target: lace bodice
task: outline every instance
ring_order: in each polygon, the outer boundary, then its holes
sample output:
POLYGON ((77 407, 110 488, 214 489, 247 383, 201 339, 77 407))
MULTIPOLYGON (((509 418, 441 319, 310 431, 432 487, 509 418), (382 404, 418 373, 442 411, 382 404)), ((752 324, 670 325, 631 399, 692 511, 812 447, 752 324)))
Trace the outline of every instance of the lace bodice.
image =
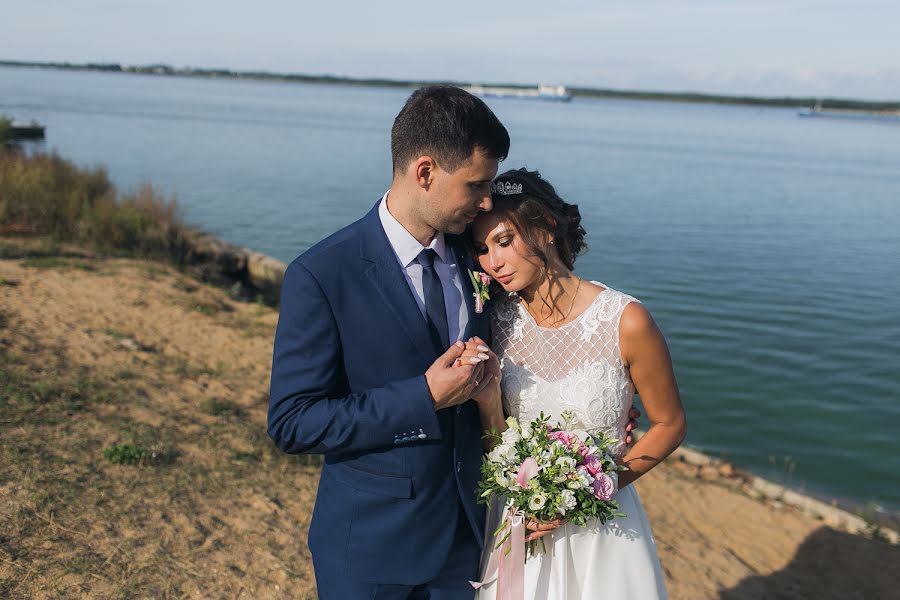
POLYGON ((501 360, 502 375, 501 390, 506 413, 524 420, 531 420, 543 413, 557 419, 563 411, 571 411, 575 417, 574 427, 594 433, 601 432, 619 440, 612 450, 618 459, 624 454, 625 427, 634 394, 634 385, 621 357, 619 346, 619 321, 625 307, 637 299, 593 281, 604 289, 584 312, 575 319, 557 328, 538 327, 515 293, 497 298, 491 307, 491 323, 494 348, 501 360))

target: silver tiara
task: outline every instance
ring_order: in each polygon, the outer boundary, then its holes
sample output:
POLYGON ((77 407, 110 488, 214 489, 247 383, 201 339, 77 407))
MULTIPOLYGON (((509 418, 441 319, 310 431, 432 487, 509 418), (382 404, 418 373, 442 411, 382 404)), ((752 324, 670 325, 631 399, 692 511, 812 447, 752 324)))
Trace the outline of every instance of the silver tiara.
POLYGON ((501 195, 508 195, 523 194, 523 183, 518 183, 495 181, 492 185, 492 192, 501 195))

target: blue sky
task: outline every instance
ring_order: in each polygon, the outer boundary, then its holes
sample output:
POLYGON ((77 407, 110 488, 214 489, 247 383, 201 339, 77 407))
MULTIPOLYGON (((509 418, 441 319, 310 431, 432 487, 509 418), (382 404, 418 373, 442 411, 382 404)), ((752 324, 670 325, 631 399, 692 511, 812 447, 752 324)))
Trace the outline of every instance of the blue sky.
POLYGON ((900 100, 900 3, 896 0, 646 0, 642 2, 573 0, 500 2, 460 0, 427 3, 404 0, 382 2, 275 0, 244 1, 216 0, 4 0, 0 25, 0 59, 140 63, 164 62, 178 66, 221 67, 368 77, 557 83, 618 88, 766 95, 821 95, 900 100))

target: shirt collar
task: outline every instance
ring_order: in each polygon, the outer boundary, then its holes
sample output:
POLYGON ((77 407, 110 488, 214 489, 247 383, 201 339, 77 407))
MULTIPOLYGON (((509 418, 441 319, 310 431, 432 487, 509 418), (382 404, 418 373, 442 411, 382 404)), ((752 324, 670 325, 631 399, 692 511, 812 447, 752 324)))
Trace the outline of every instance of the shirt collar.
MULTIPOLYGON (((389 241, 403 268, 414 262, 425 247, 420 244, 418 240, 403 227, 389 211, 387 205, 388 190, 384 195, 379 206, 379 215, 381 222, 389 241)), ((434 250, 443 262, 448 263, 448 250, 443 232, 437 232, 431 243, 428 247, 434 250)))

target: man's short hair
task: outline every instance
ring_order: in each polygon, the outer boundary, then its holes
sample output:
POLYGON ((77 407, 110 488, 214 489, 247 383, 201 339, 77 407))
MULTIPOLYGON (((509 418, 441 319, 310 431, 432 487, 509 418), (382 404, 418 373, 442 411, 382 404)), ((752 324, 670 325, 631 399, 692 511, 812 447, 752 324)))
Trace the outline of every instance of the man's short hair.
POLYGON ((411 95, 394 121, 391 133, 391 148, 394 173, 402 171, 415 159, 424 155, 430 155, 444 171, 453 172, 465 163, 477 147, 492 159, 503 160, 507 156, 510 142, 508 132, 487 105, 479 98, 457 87, 442 85, 434 85, 418 89, 411 95))

